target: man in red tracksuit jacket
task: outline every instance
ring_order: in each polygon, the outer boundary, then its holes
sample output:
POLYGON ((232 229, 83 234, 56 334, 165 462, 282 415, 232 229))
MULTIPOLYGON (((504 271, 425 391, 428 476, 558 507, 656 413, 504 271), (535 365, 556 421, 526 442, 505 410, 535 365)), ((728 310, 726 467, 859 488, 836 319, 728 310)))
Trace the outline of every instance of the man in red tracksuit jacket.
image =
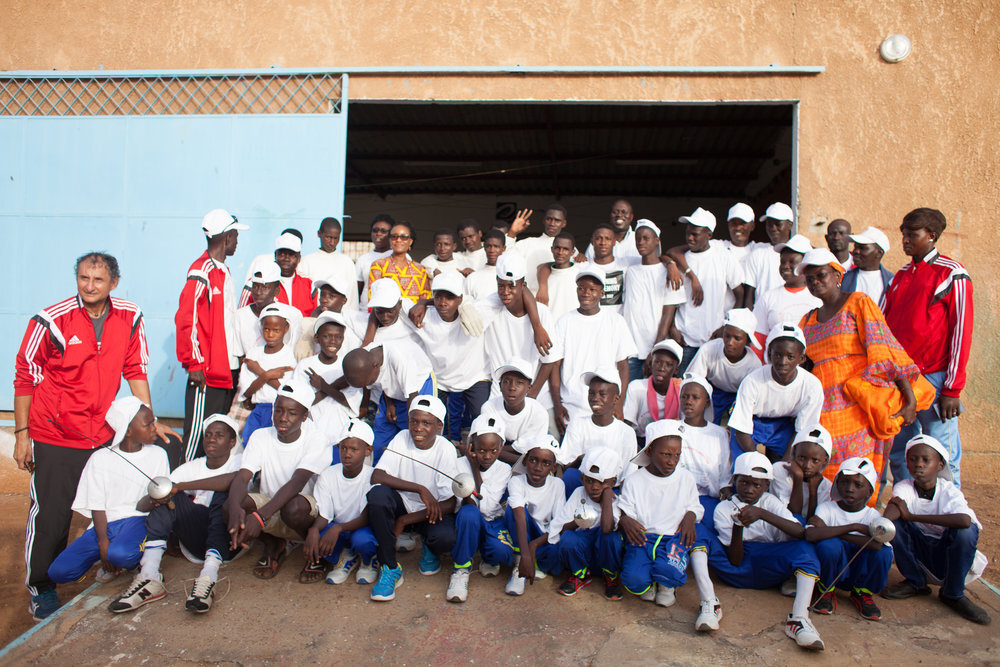
MULTIPOLYGON (((38 312, 30 321, 15 361, 15 459, 20 469, 31 472, 29 511, 25 539, 26 584, 32 597, 29 609, 37 621, 47 617, 62 605, 47 572, 52 561, 66 546, 72 515, 71 507, 82 471, 94 448, 111 441, 114 433, 104 418, 125 377, 134 396, 150 406, 150 393, 147 377, 148 352, 141 310, 136 304, 109 296, 121 277, 116 258, 102 253, 89 253, 76 260, 77 295, 38 312)), ((157 424, 157 433, 164 438, 170 429, 157 424)))
POLYGON ((231 276, 224 259, 234 254, 238 243, 238 231, 249 229, 225 210, 215 209, 204 216, 201 227, 207 238, 207 250, 190 266, 175 317, 177 358, 189 375, 186 389, 184 427, 185 460, 190 461, 203 455, 201 443, 203 418, 214 414, 227 414, 234 398, 236 373, 239 368, 238 359, 229 351, 234 349, 236 299, 231 276))

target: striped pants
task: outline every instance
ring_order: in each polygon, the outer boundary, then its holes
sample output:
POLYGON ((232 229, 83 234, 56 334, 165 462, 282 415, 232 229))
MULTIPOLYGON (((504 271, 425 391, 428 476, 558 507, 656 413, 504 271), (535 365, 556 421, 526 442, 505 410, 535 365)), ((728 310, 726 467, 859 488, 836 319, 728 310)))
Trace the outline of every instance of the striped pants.
POLYGON ((184 424, 183 428, 184 438, 185 462, 205 455, 202 447, 203 423, 205 418, 214 414, 228 414, 235 394, 236 379, 235 374, 239 372, 234 370, 234 382, 232 388, 198 387, 189 380, 186 387, 184 424))

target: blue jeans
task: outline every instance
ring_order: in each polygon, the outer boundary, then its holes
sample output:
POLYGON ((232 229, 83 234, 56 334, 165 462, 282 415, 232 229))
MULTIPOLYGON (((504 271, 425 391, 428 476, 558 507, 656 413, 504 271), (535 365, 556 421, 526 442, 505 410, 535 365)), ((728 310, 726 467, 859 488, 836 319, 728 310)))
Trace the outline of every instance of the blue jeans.
POLYGON ((585 530, 581 529, 569 530, 562 532, 558 546, 560 561, 563 568, 582 578, 588 570, 615 575, 621 573, 624 549, 622 534, 616 531, 604 534, 599 524, 585 530))
POLYGON ((925 587, 927 579, 921 564, 944 583, 939 592, 944 598, 958 599, 964 596, 965 579, 972 566, 978 541, 979 529, 974 523, 964 529, 948 528, 940 538, 929 537, 920 531, 915 522, 896 520, 896 534, 892 542, 897 568, 910 584, 917 588, 925 587))
MULTIPOLYGON (((900 432, 895 436, 889 456, 889 464, 895 481, 911 478, 906 465, 905 456, 905 446, 908 440, 921 433, 934 437, 945 447, 949 454, 949 466, 952 472, 955 484, 960 487, 960 462, 962 450, 957 417, 947 419, 943 423, 933 408, 918 412, 917 421, 907 426, 903 426, 900 432)), ((939 402, 946 371, 923 375, 936 390, 935 405, 939 402)))
POLYGON ((461 437, 461 431, 466 421, 466 417, 470 417, 469 422, 479 416, 483 404, 489 399, 491 387, 489 380, 483 380, 462 391, 449 392, 438 388, 438 397, 447 407, 447 418, 442 432, 443 436, 457 442, 461 437))
MULTIPOLYGON (((108 560, 113 566, 124 569, 134 569, 139 563, 142 553, 142 546, 146 536, 146 514, 122 519, 108 523, 107 533, 110 543, 108 550, 108 560)), ((53 561, 48 570, 48 577, 57 584, 75 581, 83 577, 92 566, 100 560, 100 550, 96 533, 93 528, 88 528, 80 537, 75 540, 53 561)))
POLYGON ((492 565, 511 565, 513 561, 513 541, 506 529, 504 518, 499 517, 490 521, 485 519, 476 505, 462 505, 456 515, 456 541, 451 553, 455 567, 469 567, 476 552, 480 551, 483 562, 492 565))

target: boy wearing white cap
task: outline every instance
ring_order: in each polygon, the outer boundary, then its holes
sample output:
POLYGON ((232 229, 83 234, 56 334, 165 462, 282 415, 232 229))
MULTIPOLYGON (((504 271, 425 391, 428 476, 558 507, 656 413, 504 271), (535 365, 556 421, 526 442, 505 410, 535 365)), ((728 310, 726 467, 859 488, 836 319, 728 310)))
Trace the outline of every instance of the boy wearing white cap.
POLYGON ((333 217, 322 218, 317 234, 320 242, 320 249, 302 258, 297 268, 297 272, 313 281, 335 277, 337 281, 352 288, 345 288, 346 308, 351 311, 358 309, 358 291, 356 285, 356 267, 351 259, 337 249, 340 242, 342 229, 340 221, 333 217))
MULTIPOLYGON (((277 264, 270 260, 262 265, 250 276, 249 289, 252 299, 247 305, 241 307, 236 311, 235 324, 238 345, 236 351, 241 358, 256 347, 264 345, 259 318, 261 311, 276 301, 276 297, 280 289, 280 269, 277 264)), ((293 333, 299 330, 301 315, 297 310, 291 309, 288 316, 296 321, 290 323, 290 329, 293 333)))
POLYGON ((484 577, 497 576, 501 565, 512 565, 514 556, 510 537, 506 530, 502 501, 512 474, 511 466, 498 459, 504 445, 504 424, 497 418, 481 414, 472 422, 466 455, 458 460, 458 472, 473 475, 479 499, 469 496, 464 498, 456 514, 456 541, 451 553, 454 566, 446 595, 448 602, 463 602, 467 599, 469 575, 473 558, 478 550, 481 555, 480 572, 484 577))
POLYGON ((351 331, 364 345, 402 339, 408 339, 416 343, 420 343, 414 329, 407 320, 407 314, 412 306, 410 300, 403 297, 399 284, 393 278, 379 278, 371 283, 370 296, 367 310, 347 314, 345 318, 351 331))
POLYGON ((513 446, 527 436, 547 433, 549 426, 549 418, 547 412, 540 402, 527 396, 532 380, 529 374, 533 372, 529 363, 515 357, 495 370, 493 376, 500 388, 500 395, 489 399, 482 407, 482 415, 495 418, 502 424, 502 436, 504 440, 504 448, 500 459, 511 464, 515 463, 522 452, 515 450, 513 446))
POLYGON ((455 447, 440 434, 446 412, 444 404, 433 395, 421 395, 412 400, 409 407, 408 427, 392 439, 376 466, 371 479, 373 486, 367 495, 369 524, 378 543, 377 554, 381 569, 370 598, 376 601, 391 601, 403 579, 402 569, 396 559, 396 537, 405 528, 412 525, 424 539, 419 565, 420 574, 430 576, 440 571, 440 556, 451 551, 456 542, 455 515, 456 502, 451 481, 458 471, 455 447))
POLYGON ((318 304, 312 290, 312 280, 296 272, 301 258, 301 238, 289 233, 283 233, 276 239, 274 259, 282 271, 279 281, 281 285, 277 298, 278 302, 288 304, 299 310, 304 318, 311 315, 318 304))
POLYGON ((747 452, 736 458, 732 479, 735 495, 719 503, 714 512, 714 522, 718 536, 713 541, 709 559, 711 565, 723 581, 734 587, 762 589, 775 587, 794 575, 796 587, 792 611, 785 620, 785 633, 802 648, 821 651, 825 646, 809 618, 809 606, 820 568, 813 546, 804 540, 805 529, 777 497, 768 492, 769 482, 772 478, 772 466, 767 457, 757 452, 747 452))
POLYGON ((131 611, 163 597, 157 593, 165 592, 160 565, 169 538, 173 533, 188 559, 204 563, 200 573, 195 580, 185 605, 186 610, 196 613, 206 613, 211 609, 219 569, 222 563, 232 558, 223 510, 228 490, 241 464, 241 453, 235 450, 239 441, 237 424, 227 416, 216 414, 205 419, 203 441, 205 456, 180 465, 168 475, 174 486, 169 500, 154 501, 148 498, 140 500, 139 510, 148 509, 146 520, 146 538, 138 574, 130 587, 109 605, 109 610, 116 613, 131 611))
POLYGON ((261 579, 273 579, 287 553, 286 540, 303 540, 319 511, 312 495, 315 475, 331 465, 331 449, 325 436, 306 424, 309 408, 315 399, 315 392, 307 385, 289 380, 278 389, 273 412, 273 426, 257 429, 246 443, 239 471, 233 479, 225 505, 231 548, 249 547, 254 539, 260 538, 264 545, 263 554, 253 567, 254 576, 261 579), (259 493, 248 493, 249 483, 259 473, 259 493))
POLYGON ((679 400, 682 422, 678 427, 684 437, 682 441, 683 447, 680 466, 692 474, 696 481, 700 501, 706 512, 702 522, 709 530, 713 530, 713 513, 720 496, 720 491, 729 481, 731 466, 729 436, 725 429, 708 421, 704 416, 711 404, 711 386, 705 378, 689 373, 682 377, 679 400))
POLYGON ((751 252, 745 263, 745 284, 743 306, 752 309, 755 303, 755 296, 781 286, 782 282, 779 272, 780 252, 780 245, 789 242, 794 225, 794 213, 787 204, 777 202, 770 205, 760 219, 764 224, 770 243, 751 252))
POLYGON ((649 424, 646 430, 647 445, 633 460, 641 469, 625 478, 619 500, 620 517, 619 521, 626 543, 621 579, 626 590, 667 608, 676 602, 674 588, 685 584, 689 558, 701 599, 701 610, 695 625, 698 631, 717 629, 721 611, 709 574, 707 549, 698 540, 696 524, 702 519, 704 510, 699 501, 695 479, 690 473, 679 466, 683 445, 678 421, 663 420, 649 424))
POLYGON ((873 463, 867 458, 853 457, 842 462, 834 481, 830 501, 820 504, 806 525, 806 539, 814 544, 820 564, 820 578, 818 586, 821 597, 811 606, 816 613, 833 614, 836 609, 836 588, 850 591, 850 598, 864 619, 876 621, 881 619, 881 612, 875 604, 872 596, 885 587, 893 560, 893 551, 890 545, 869 538, 871 523, 882 515, 867 504, 872 496, 878 480, 878 474, 873 463))
POLYGON ((757 320, 757 340, 763 341, 770 330, 780 322, 789 322, 798 323, 806 313, 822 305, 822 301, 809 292, 805 284, 805 276, 798 268, 806 252, 812 249, 811 242, 804 236, 796 233, 787 243, 776 246, 779 250, 779 263, 778 272, 785 284, 767 291, 758 291, 753 312, 757 320))
POLYGON ((567 500, 556 512, 549 527, 548 540, 550 544, 557 544, 562 568, 570 571, 570 576, 556 591, 563 595, 572 596, 591 583, 589 573, 595 571, 603 574, 605 585, 605 597, 610 600, 622 600, 623 594, 620 577, 624 546, 622 536, 617 530, 620 513, 614 488, 621 473, 623 459, 611 448, 597 446, 587 451, 581 462, 582 485, 572 492, 567 500))
POLYGON ((849 239, 855 243, 851 255, 854 266, 848 269, 842 278, 841 289, 845 292, 864 292, 881 308, 883 304, 885 294, 895 275, 882 265, 882 259, 890 247, 887 235, 876 227, 869 227, 860 233, 850 235, 849 239))
POLYGON ((247 442, 254 431, 268 426, 271 422, 271 415, 278 388, 284 376, 294 370, 296 362, 291 344, 290 313, 294 312, 292 307, 281 303, 274 303, 261 310, 259 317, 264 344, 248 351, 239 377, 238 394, 244 401, 244 407, 252 410, 244 426, 242 437, 247 442))
POLYGON ((773 461, 781 459, 797 431, 818 423, 823 403, 823 389, 819 380, 799 365, 804 361, 806 343, 803 331, 797 326, 788 322, 779 324, 770 331, 766 340, 765 348, 769 363, 746 376, 740 384, 729 423, 732 434, 731 445, 733 460, 744 451, 754 451, 758 445, 765 447, 764 453, 773 461))
POLYGON ((774 466, 774 477, 771 485, 770 492, 784 502, 790 511, 804 524, 815 512, 817 506, 830 500, 831 482, 823 476, 832 452, 832 438, 828 431, 818 423, 803 429, 796 434, 791 454, 791 460, 778 462, 774 466))
MULTIPOLYGON (((150 408, 133 395, 114 400, 105 418, 115 434, 109 447, 97 447, 83 469, 72 506, 72 510, 91 520, 91 526, 61 552, 49 566, 48 577, 55 583, 67 583, 81 578, 99 560, 103 570, 98 572, 98 580, 109 581, 122 571, 134 569, 139 563, 146 534, 146 513, 151 505, 143 509, 138 506, 146 496, 149 478, 169 475, 168 457, 164 449, 151 443, 156 442, 155 418, 150 408)), ((161 598, 166 592, 161 583, 153 593, 161 598)))
POLYGON ((946 448, 933 437, 920 434, 908 441, 905 450, 907 467, 912 478, 894 483, 893 496, 885 511, 886 518, 893 520, 896 530, 892 543, 896 566, 905 580, 884 589, 882 596, 888 599, 900 599, 929 594, 928 573, 940 582, 939 599, 965 619, 983 625, 991 623, 989 614, 965 596, 965 583, 983 570, 973 571, 981 525, 962 492, 953 482, 946 448))
POLYGON ((634 381, 643 377, 643 368, 655 342, 666 338, 677 306, 685 301, 684 291, 671 289, 667 283, 667 270, 660 258, 660 230, 651 220, 641 219, 636 225, 634 234, 636 247, 641 257, 641 263, 627 267, 625 275, 623 316, 637 346, 637 355, 629 358, 629 380, 634 381))
POLYGON ((631 381, 627 387, 623 411, 623 418, 636 432, 638 438, 644 440, 646 427, 652 422, 664 419, 676 419, 679 414, 679 406, 680 378, 674 377, 683 355, 683 350, 677 342, 669 338, 665 338, 654 344, 649 357, 650 377, 631 381))
POLYGON ((375 582, 376 570, 375 559, 377 542, 368 524, 367 494, 371 488, 372 467, 365 462, 371 453, 374 436, 372 429, 363 421, 351 419, 337 437, 338 463, 326 468, 317 476, 313 492, 318 511, 316 518, 308 530, 304 547, 307 564, 300 575, 299 583, 313 583, 322 579, 325 572, 330 568, 325 580, 331 584, 343 584, 357 567, 356 581, 361 585, 375 582))
POLYGON ((762 348, 755 335, 757 325, 755 316, 746 307, 728 310, 724 321, 720 338, 714 338, 699 348, 687 371, 695 375, 706 378, 712 386, 712 422, 720 425, 728 418, 736 399, 737 390, 745 377, 762 366, 761 360, 750 348, 762 348))
POLYGON ((513 570, 505 588, 507 595, 523 596, 526 581, 544 578, 548 574, 558 574, 560 570, 558 546, 549 543, 548 538, 553 518, 566 499, 563 481, 553 475, 561 446, 548 433, 526 437, 516 445, 517 450, 525 452, 513 468, 513 475, 508 484, 508 500, 504 520, 516 553, 513 570))

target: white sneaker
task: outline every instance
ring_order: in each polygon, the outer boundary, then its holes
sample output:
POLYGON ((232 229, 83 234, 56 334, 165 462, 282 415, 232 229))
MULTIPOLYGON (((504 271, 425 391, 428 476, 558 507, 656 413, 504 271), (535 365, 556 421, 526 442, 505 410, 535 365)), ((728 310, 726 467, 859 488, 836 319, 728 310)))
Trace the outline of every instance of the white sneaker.
POLYGON ((674 588, 658 585, 655 596, 655 604, 664 607, 669 607, 675 604, 676 601, 674 588))
POLYGON ((403 532, 396 538, 396 550, 399 552, 409 552, 415 550, 417 545, 417 538, 413 533, 407 532, 403 532))
POLYGON ((110 603, 108 608, 110 612, 119 613, 135 610, 144 605, 165 597, 167 590, 161 581, 153 579, 144 579, 141 574, 137 574, 130 585, 121 596, 110 603))
POLYGON ((452 573, 446 595, 447 601, 460 603, 466 601, 468 593, 468 587, 470 568, 456 568, 452 573))
POLYGON ((207 576, 200 576, 194 580, 191 592, 187 598, 185 605, 185 609, 191 612, 200 614, 208 612, 212 605, 214 594, 215 583, 207 576))
POLYGON ((479 567, 479 571, 483 577, 494 577, 498 575, 500 571, 500 564, 492 565, 485 562, 481 562, 479 567))
POLYGON ((355 553, 343 548, 336 566, 328 572, 326 579, 326 583, 338 585, 344 583, 358 566, 359 558, 355 553))
POLYGON ((696 631, 701 632, 713 631, 719 629, 719 622, 722 617, 722 612, 720 603, 717 597, 711 600, 702 600, 700 604, 700 613, 696 620, 695 625, 696 631))
POLYGON ((101 565, 95 574, 95 580, 100 583, 107 583, 112 581, 118 577, 118 574, 108 572, 101 565))
POLYGON ((547 573, 539 569, 536 564, 535 571, 535 580, 542 580, 548 577, 547 573))
POLYGON ((657 590, 657 585, 653 583, 639 596, 641 600, 651 602, 653 602, 655 598, 657 590))
POLYGON ((356 583, 365 585, 368 584, 373 584, 376 580, 378 576, 378 565, 376 557, 372 557, 371 561, 366 564, 362 558, 358 567, 356 575, 356 583))
POLYGON ((516 556, 515 559, 512 571, 509 579, 505 587, 505 593, 509 595, 520 596, 524 593, 526 579, 522 577, 518 576, 518 568, 520 560, 520 556, 516 556))
POLYGON ((805 617, 793 617, 790 613, 786 619, 785 628, 785 632, 787 636, 795 640, 798 646, 810 650, 823 650, 825 647, 823 642, 809 618, 805 617))

